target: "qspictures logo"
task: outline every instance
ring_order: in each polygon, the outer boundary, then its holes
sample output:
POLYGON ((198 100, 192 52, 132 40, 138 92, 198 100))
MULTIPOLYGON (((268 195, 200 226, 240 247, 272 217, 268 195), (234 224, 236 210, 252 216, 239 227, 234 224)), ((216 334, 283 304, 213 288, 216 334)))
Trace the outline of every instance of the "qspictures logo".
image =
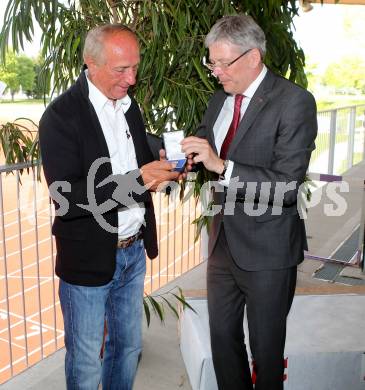
MULTIPOLYGON (((200 191, 200 196, 203 216, 213 216, 220 213, 224 215, 235 215, 238 211, 252 217, 256 217, 268 213, 272 215, 282 215, 285 208, 296 207, 299 215, 303 220, 307 218, 308 209, 319 204, 323 194, 322 190, 315 193, 309 202, 306 198, 306 184, 293 181, 285 182, 281 181, 247 182, 240 181, 238 177, 231 178, 228 188, 222 186, 219 181, 210 181, 203 184, 200 191), (215 195, 222 193, 223 201, 215 202, 215 195)), ((100 182, 96 183, 96 174, 101 165, 111 162, 110 158, 103 157, 95 160, 89 170, 86 181, 87 203, 72 205, 82 209, 94 217, 100 226, 107 231, 113 233, 117 233, 117 227, 113 227, 105 219, 104 214, 114 209, 128 209, 141 206, 134 198, 149 190, 149 186, 141 184, 139 168, 124 174, 111 175, 100 182), (115 188, 110 199, 98 204, 96 193, 109 183, 115 183, 115 188)), ((349 185, 346 181, 328 183, 325 190, 326 198, 329 202, 323 204, 325 216, 341 216, 347 211, 347 201, 341 194, 349 191, 349 185)), ((66 216, 70 209, 70 197, 66 195, 73 190, 72 184, 67 181, 54 181, 49 188, 50 196, 57 205, 55 215, 60 217, 66 216)), ((160 184, 157 191, 164 192, 168 188, 177 191, 180 185, 175 182, 165 182, 160 184)))

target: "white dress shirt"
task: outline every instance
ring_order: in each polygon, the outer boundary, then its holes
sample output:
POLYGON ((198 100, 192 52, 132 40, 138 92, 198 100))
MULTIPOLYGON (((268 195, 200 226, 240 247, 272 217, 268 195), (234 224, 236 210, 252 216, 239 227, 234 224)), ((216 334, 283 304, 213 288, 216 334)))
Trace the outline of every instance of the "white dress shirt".
MULTIPOLYGON (((133 140, 129 131, 129 127, 124 115, 131 105, 131 100, 128 95, 114 102, 106 97, 88 78, 88 71, 85 69, 89 90, 89 98, 96 112, 106 141, 110 156, 113 175, 118 174, 122 174, 138 168, 133 140)), ((125 208, 121 208, 118 212, 118 237, 122 239, 129 237, 137 233, 144 222, 145 209, 143 203, 125 208)))
MULTIPOLYGON (((219 155, 221 148, 231 123, 233 118, 234 106, 234 95, 229 95, 226 99, 224 103, 217 119, 213 127, 213 131, 215 140, 215 144, 219 155)), ((242 103, 240 113, 240 120, 242 119, 244 114, 246 111, 251 99, 267 73, 267 69, 265 65, 264 65, 262 70, 258 76, 249 86, 243 93, 244 97, 242 103)), ((229 183, 232 173, 234 165, 234 161, 229 161, 228 164, 224 179, 219 181, 221 185, 228 187, 229 183)))

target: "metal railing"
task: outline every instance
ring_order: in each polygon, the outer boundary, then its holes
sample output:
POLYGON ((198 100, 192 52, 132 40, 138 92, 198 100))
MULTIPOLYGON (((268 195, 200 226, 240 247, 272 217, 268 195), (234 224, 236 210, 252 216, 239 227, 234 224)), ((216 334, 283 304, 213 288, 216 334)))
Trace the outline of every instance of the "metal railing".
MULTIPOLYGON (((34 170, 27 163, 0 167, 0 348, 0 384, 59 349, 63 346, 63 324, 58 297, 58 279, 54 274, 55 247, 51 232, 54 211, 44 179, 38 181, 34 170)), ((159 257, 152 262, 148 261, 145 283, 145 293, 151 293, 200 263, 202 255, 199 240, 195 243, 196 227, 192 222, 200 213, 200 206, 192 196, 182 204, 176 192, 174 196, 166 196, 160 193, 154 196, 158 234, 159 257)), ((365 105, 318 112, 319 131, 316 143, 318 148, 313 153, 309 171, 331 174, 340 174, 355 164, 365 159, 365 105)), ((325 259, 325 255, 318 256, 316 252, 312 255, 325 259)))
MULTIPOLYGON (((54 210, 48 194, 48 190, 44 179, 37 180, 36 170, 31 168, 28 163, 0 167, 0 327, 0 384, 59 349, 63 346, 63 324, 58 295, 58 278, 54 275, 55 246, 51 231, 54 210)), ((147 261, 147 269, 145 281, 145 292, 149 294, 199 264, 201 260, 199 239, 195 243, 196 227, 192 222, 198 215, 200 207, 190 196, 183 204, 179 199, 179 195, 175 192, 168 196, 161 194, 154 194, 160 256, 152 261, 147 261)))
MULTIPOLYGON (((365 160, 365 105, 363 104, 318 112, 318 134, 316 140, 316 149, 312 154, 309 169, 311 179, 315 181, 317 176, 317 188, 313 191, 324 193, 336 182, 348 185, 348 192, 355 192, 359 194, 355 199, 357 211, 350 203, 354 201, 347 196, 347 218, 346 225, 342 218, 331 218, 331 224, 328 228, 328 237, 324 236, 322 232, 318 234, 325 242, 333 242, 333 246, 313 244, 314 250, 307 254, 307 258, 347 265, 359 266, 362 262, 364 234, 364 197, 363 192, 365 176, 354 178, 348 183, 348 178, 343 178, 341 175, 357 164, 365 160), (358 236, 356 247, 352 259, 337 258, 341 253, 340 247, 346 245, 349 240, 353 240, 358 231, 358 236)), ((316 210, 317 219, 324 210, 316 210)), ((310 214, 306 225, 311 225, 310 214)))
POLYGON ((365 159, 365 105, 359 105, 318 112, 318 134, 316 140, 316 148, 312 155, 311 161, 309 167, 309 172, 317 172, 329 174, 340 175, 354 165, 365 159))

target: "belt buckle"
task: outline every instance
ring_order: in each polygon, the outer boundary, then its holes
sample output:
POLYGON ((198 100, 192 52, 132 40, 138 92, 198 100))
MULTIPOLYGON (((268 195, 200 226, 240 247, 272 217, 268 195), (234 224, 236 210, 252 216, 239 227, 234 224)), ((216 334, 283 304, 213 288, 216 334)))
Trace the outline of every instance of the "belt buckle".
POLYGON ((117 244, 117 248, 121 248, 124 249, 128 247, 134 242, 141 237, 141 233, 140 231, 136 233, 136 234, 125 239, 118 239, 117 244))

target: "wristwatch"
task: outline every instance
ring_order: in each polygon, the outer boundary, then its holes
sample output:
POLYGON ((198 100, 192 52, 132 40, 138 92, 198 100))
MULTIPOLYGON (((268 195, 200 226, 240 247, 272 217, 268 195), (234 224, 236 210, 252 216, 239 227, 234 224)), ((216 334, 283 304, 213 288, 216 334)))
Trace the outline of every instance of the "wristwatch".
POLYGON ((225 180, 225 175, 228 168, 229 162, 229 160, 224 160, 223 163, 223 170, 219 176, 219 180, 225 180))

